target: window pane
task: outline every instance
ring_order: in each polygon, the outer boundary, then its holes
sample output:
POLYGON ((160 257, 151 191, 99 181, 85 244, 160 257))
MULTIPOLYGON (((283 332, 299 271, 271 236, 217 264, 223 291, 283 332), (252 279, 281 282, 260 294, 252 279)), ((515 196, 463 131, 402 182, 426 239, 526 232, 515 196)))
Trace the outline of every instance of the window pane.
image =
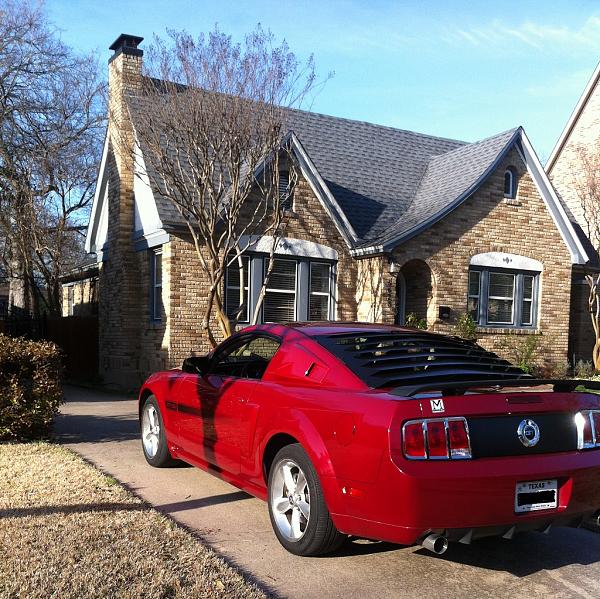
MULTIPOLYGON (((296 281, 296 262, 294 261, 276 259, 268 282, 268 289, 275 289, 280 290, 295 291, 296 281)), ((268 266, 268 261, 265 261, 265 273, 268 266)))
POLYGON ((512 174, 509 170, 505 172, 504 181, 504 194, 507 196, 512 196, 512 178, 513 180, 512 174))
POLYGON ((533 296, 533 283, 534 277, 529 275, 523 275, 523 295, 524 299, 532 300, 533 296))
POLYGON ((154 287, 154 312, 153 316, 155 320, 161 319, 162 315, 162 287, 154 287))
POLYGON ((162 285, 162 253, 159 252, 154 254, 154 286, 158 286, 162 285))
POLYGON ((506 298, 513 298, 514 290, 514 275, 490 272, 489 275, 489 297, 506 298))
POLYGON ((227 267, 226 280, 227 287, 226 290, 226 312, 229 318, 235 319, 236 318, 241 321, 248 321, 248 307, 249 257, 242 255, 242 267, 243 289, 240 293, 240 271, 239 262, 236 260, 227 267), (239 309, 242 305, 241 313, 239 309))
POLYGON ((311 295, 309 301, 309 320, 314 321, 329 320, 329 297, 326 295, 311 295))
POLYGON ((267 291, 265 294, 263 309, 265 322, 290 322, 295 320, 295 293, 280 293, 267 291))
POLYGON ((472 318, 477 322, 479 321, 479 302, 478 298, 474 298, 470 297, 472 298, 468 298, 468 311, 472 318))
POLYGON ((522 304, 522 325, 532 325, 532 302, 530 301, 524 300, 522 304))
POLYGON ((311 293, 319 292, 320 293, 329 293, 330 287, 330 267, 328 264, 312 263, 310 265, 310 289, 311 293))
POLYGON ((490 298, 488 302, 488 322, 495 324, 512 324, 513 320, 512 316, 513 302, 512 300, 503 300, 490 298))
POLYGON ((480 286, 480 277, 481 273, 478 271, 469 271, 469 289, 468 294, 471 296, 479 296, 480 286))

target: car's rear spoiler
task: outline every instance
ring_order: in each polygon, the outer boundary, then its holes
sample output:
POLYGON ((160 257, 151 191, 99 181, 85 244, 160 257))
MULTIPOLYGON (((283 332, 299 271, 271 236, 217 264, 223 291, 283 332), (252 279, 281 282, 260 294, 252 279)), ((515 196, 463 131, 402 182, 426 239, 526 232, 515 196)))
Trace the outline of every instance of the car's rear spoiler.
POLYGON ((391 394, 407 397, 411 397, 417 394, 429 391, 439 391, 443 396, 460 395, 471 389, 482 389, 514 387, 529 387, 545 385, 552 385, 553 391, 558 392, 572 392, 581 386, 589 389, 600 390, 600 381, 596 381, 572 379, 541 379, 524 377, 511 379, 487 379, 459 381, 434 381, 414 385, 398 386, 391 390, 391 394))

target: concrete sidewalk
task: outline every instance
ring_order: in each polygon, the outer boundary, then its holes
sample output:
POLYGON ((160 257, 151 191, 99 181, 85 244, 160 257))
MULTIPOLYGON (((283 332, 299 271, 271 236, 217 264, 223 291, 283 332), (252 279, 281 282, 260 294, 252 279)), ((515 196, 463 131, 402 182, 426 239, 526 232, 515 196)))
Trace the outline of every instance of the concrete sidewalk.
POLYGON ((409 548, 363 541, 350 542, 335 556, 316 558, 300 558, 287 553, 278 543, 272 531, 265 503, 196 468, 152 469, 144 460, 138 435, 136 398, 69 387, 55 429, 58 440, 125 484, 142 498, 201 536, 207 544, 280 596, 306 599, 330 597, 408 597, 427 596, 464 597, 509 596, 600 597, 600 535, 583 530, 555 529, 547 536, 535 533, 523 535, 513 540, 485 539, 470 546, 452 545, 443 557, 437 557, 417 547, 409 548))

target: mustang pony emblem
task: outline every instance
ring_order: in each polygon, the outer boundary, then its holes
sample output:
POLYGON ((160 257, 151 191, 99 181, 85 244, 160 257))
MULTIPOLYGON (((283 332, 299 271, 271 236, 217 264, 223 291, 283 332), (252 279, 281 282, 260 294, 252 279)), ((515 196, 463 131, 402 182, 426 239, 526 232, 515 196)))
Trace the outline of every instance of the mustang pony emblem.
POLYGON ((539 442, 540 436, 540 431, 538 426, 532 419, 524 419, 519 425, 517 430, 518 438, 525 447, 533 447, 539 442))

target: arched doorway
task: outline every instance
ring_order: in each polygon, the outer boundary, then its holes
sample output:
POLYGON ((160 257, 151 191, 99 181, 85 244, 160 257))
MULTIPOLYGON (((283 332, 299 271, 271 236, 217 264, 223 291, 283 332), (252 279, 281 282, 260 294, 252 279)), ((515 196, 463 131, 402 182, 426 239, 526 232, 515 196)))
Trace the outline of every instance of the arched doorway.
POLYGON ((435 289, 433 273, 425 261, 416 259, 408 262, 401 268, 397 278, 397 324, 405 324, 407 319, 413 315, 416 320, 431 324, 435 321, 435 289))

